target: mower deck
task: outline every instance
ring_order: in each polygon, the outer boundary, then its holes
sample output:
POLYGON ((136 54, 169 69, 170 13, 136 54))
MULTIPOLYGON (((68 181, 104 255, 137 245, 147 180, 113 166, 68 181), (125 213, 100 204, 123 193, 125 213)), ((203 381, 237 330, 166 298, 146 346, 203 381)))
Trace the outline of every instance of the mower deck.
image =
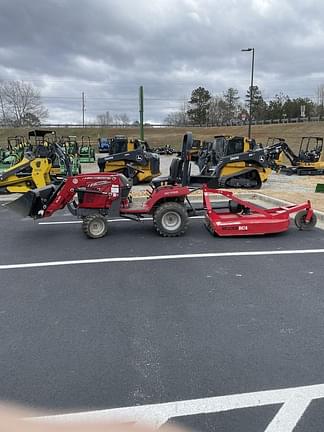
POLYGON ((288 230, 290 223, 290 214, 296 213, 295 223, 300 230, 304 230, 312 228, 316 223, 316 216, 312 210, 310 200, 301 204, 284 207, 279 207, 268 209, 261 208, 250 202, 240 199, 231 192, 223 190, 208 189, 208 187, 203 187, 203 201, 206 212, 206 218, 205 223, 209 231, 220 236, 234 236, 263 235, 284 232, 288 230), (209 195, 210 193, 214 193, 220 194, 229 198, 229 212, 223 212, 216 211, 212 206, 209 195))

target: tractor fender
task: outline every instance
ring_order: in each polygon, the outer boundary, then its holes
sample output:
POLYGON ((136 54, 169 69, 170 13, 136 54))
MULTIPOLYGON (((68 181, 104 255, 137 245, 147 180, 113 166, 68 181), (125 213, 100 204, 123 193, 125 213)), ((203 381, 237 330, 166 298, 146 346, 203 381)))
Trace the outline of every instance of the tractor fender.
POLYGON ((156 189, 144 204, 145 209, 147 213, 152 213, 156 207, 160 205, 165 202, 170 201, 183 202, 186 197, 190 192, 189 188, 186 186, 163 186, 163 187, 156 189))

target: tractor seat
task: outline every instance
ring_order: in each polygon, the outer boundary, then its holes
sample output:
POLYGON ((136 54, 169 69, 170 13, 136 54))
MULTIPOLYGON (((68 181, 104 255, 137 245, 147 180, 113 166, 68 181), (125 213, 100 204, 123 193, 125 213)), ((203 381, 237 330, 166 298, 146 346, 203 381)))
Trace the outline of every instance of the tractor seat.
POLYGON ((173 185, 180 182, 181 184, 181 180, 182 174, 181 176, 183 161, 179 158, 174 158, 171 163, 170 166, 169 172, 169 176, 160 176, 155 178, 151 181, 151 185, 155 188, 159 187, 159 186, 167 184, 168 185, 173 185))

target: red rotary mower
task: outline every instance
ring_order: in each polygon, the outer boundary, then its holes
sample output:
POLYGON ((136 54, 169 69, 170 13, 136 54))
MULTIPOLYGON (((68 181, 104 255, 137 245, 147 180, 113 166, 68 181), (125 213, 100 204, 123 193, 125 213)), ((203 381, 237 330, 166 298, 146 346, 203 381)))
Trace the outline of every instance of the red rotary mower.
MULTIPOLYGON (((106 235, 108 228, 107 218, 122 217, 138 221, 148 216, 153 216, 153 226, 159 234, 166 237, 174 237, 184 234, 188 226, 188 218, 202 211, 205 215, 206 225, 212 233, 222 236, 234 236, 266 234, 283 232, 288 229, 290 221, 290 214, 298 212, 295 218, 296 225, 300 229, 310 229, 316 224, 316 217, 309 201, 299 205, 266 210, 237 197, 231 192, 215 187, 203 185, 203 178, 199 179, 200 187, 194 187, 190 182, 190 152, 182 152, 182 157, 174 160, 171 164, 169 177, 153 179, 147 200, 141 205, 134 205, 130 194, 132 182, 122 174, 112 173, 98 173, 82 174, 64 179, 60 186, 50 185, 42 188, 31 190, 7 205, 24 217, 28 216, 37 219, 51 216, 57 211, 67 207, 73 215, 82 219, 82 229, 89 238, 99 238, 106 235), (203 205, 196 207, 189 201, 189 196, 193 191, 203 188, 203 205), (222 194, 229 201, 222 207, 212 205, 209 194, 222 194)), ((183 148, 190 149, 192 138, 191 134, 185 134, 183 148)))
POLYGON ((206 226, 211 233, 221 236, 229 236, 260 235, 283 232, 288 230, 290 222, 290 215, 296 212, 295 219, 295 224, 301 230, 305 230, 313 228, 316 224, 316 216, 312 208, 309 200, 301 204, 284 207, 278 207, 269 209, 265 209, 239 198, 229 191, 223 190, 216 190, 203 186, 203 203, 205 211, 205 222, 206 226), (223 195, 229 199, 227 211, 220 212, 213 209, 209 194, 214 193, 223 195))

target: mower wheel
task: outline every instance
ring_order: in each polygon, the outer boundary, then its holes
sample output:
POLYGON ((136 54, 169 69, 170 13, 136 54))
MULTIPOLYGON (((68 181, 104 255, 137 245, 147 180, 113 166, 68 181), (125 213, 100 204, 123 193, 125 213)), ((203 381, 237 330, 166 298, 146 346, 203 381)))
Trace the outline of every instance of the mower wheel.
POLYGON ((229 209, 230 213, 239 213, 243 211, 244 209, 243 205, 232 200, 229 200, 229 209))
POLYGON ((155 211, 153 215, 153 223, 156 230, 161 236, 168 237, 173 237, 180 236, 186 232, 188 225, 188 216, 187 212, 185 208, 182 204, 175 202, 165 202, 158 207, 155 211))
POLYGON ((313 228, 316 224, 317 220, 315 213, 314 213, 309 221, 306 221, 307 212, 306 210, 302 210, 295 215, 295 223, 298 229, 301 230, 309 230, 313 228))
POLYGON ((84 233, 90 238, 95 239, 103 237, 107 234, 108 227, 108 223, 105 217, 99 214, 96 214, 87 216, 83 219, 82 228, 84 233))

